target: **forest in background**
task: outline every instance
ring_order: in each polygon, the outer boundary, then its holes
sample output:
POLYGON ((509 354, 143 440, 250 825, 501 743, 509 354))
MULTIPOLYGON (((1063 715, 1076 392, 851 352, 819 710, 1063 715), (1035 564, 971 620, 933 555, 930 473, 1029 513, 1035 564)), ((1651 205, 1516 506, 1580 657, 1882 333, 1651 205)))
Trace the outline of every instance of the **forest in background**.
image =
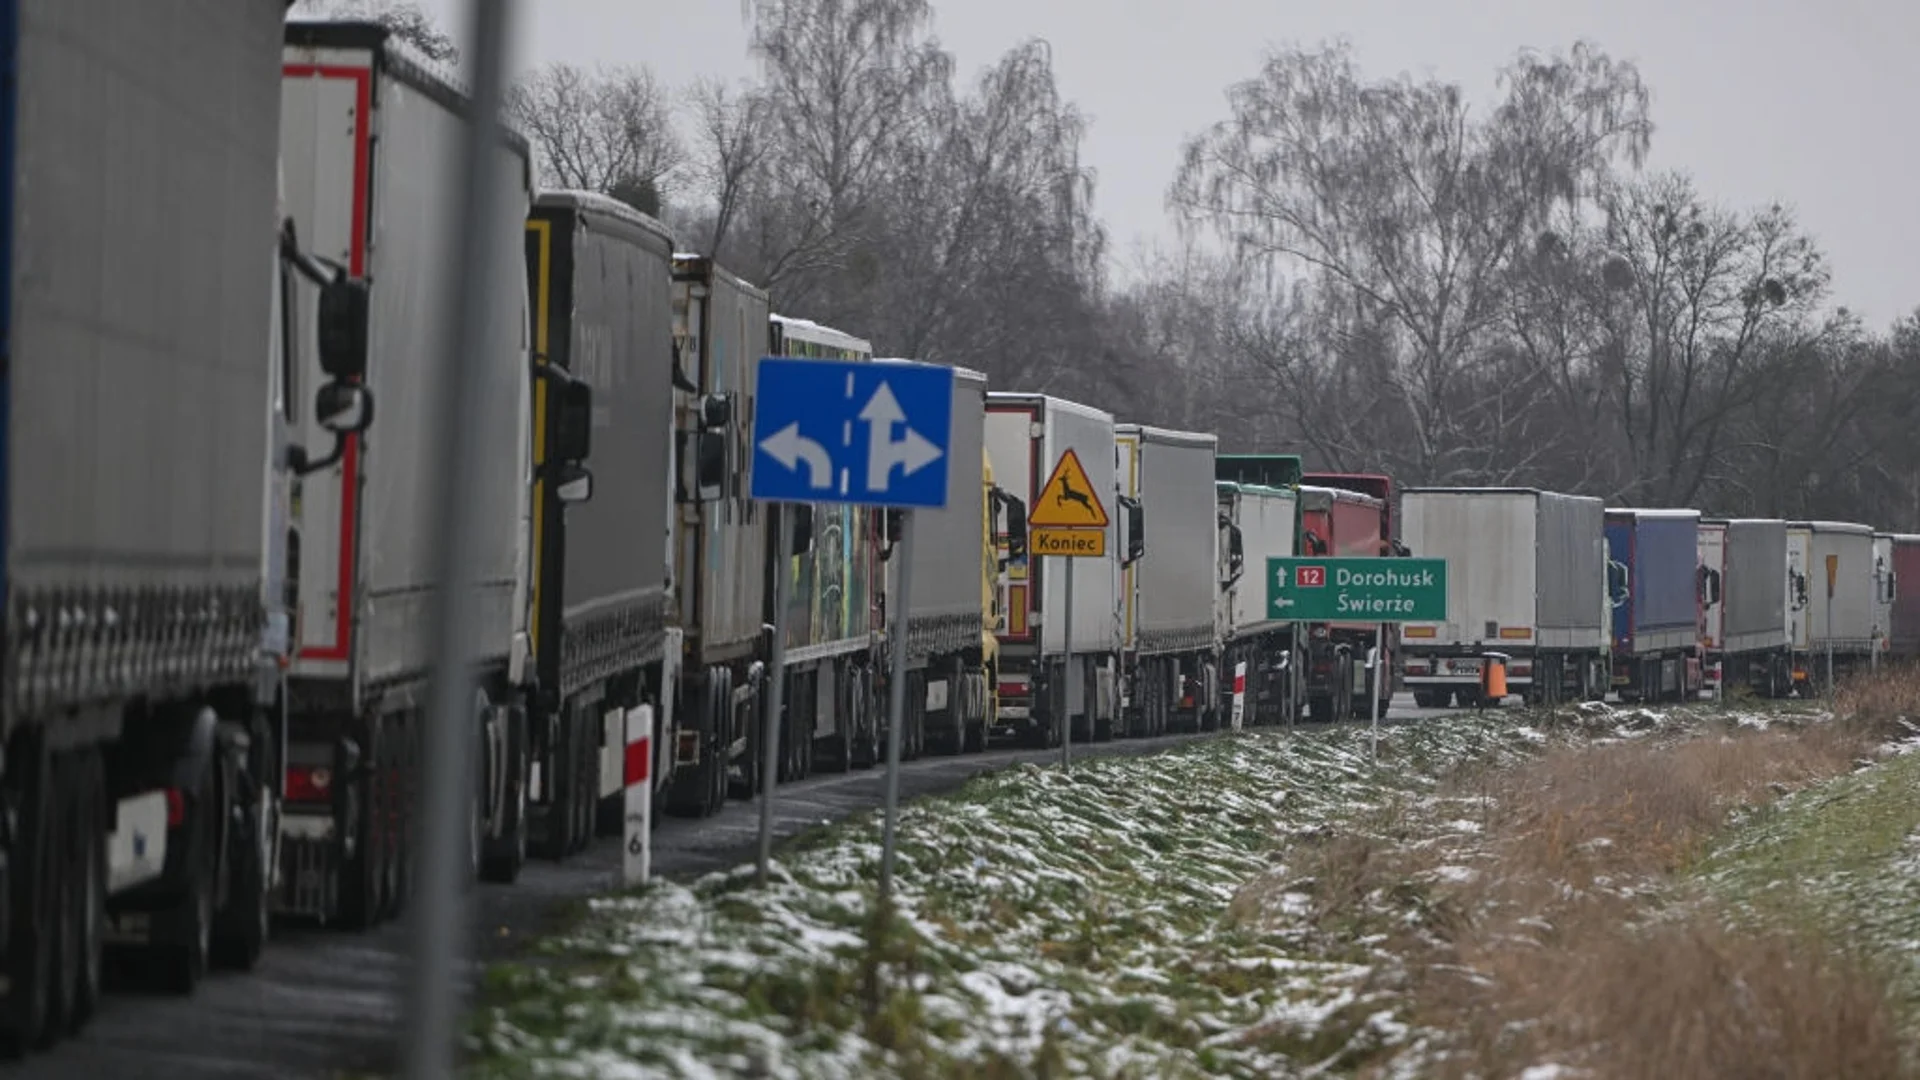
MULTIPOLYGON (((1049 43, 1030 39, 965 83, 937 39, 931 0, 747 0, 755 80, 666 86, 643 66, 543 66, 513 91, 512 112, 539 152, 544 184, 604 191, 664 220, 682 248, 703 251, 772 293, 777 310, 870 338, 878 352, 980 369, 1000 388, 1044 392, 1102 407, 1127 420, 1218 433, 1223 452, 1302 452, 1311 468, 1389 472, 1403 485, 1524 485, 1603 496, 1609 505, 1690 506, 1721 515, 1852 520, 1920 532, 1920 449, 1904 435, 1920 393, 1920 316, 1874 333, 1833 294, 1825 254, 1786 206, 1725 206, 1683 173, 1643 168, 1655 128, 1640 72, 1591 43, 1514 54, 1492 107, 1473 107, 1457 85, 1430 78, 1370 76, 1344 45, 1273 46, 1262 66, 1228 87, 1220 119, 1188 139, 1166 197, 1183 239, 1122 283, 1114 279, 1092 171, 1079 160, 1088 121, 1057 87, 1049 43)), ((458 61, 453 40, 410 0, 300 0, 295 11, 377 16, 440 61, 458 61)))

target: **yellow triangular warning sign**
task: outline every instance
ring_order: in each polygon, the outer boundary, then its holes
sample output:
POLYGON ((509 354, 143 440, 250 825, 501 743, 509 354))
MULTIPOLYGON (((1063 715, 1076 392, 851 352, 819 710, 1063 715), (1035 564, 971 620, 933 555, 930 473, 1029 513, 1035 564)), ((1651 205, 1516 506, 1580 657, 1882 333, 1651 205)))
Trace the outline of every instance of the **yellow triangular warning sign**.
POLYGON ((1106 527, 1109 521, 1104 505, 1073 450, 1068 449, 1057 463, 1028 516, 1028 526, 1045 527, 1106 527))

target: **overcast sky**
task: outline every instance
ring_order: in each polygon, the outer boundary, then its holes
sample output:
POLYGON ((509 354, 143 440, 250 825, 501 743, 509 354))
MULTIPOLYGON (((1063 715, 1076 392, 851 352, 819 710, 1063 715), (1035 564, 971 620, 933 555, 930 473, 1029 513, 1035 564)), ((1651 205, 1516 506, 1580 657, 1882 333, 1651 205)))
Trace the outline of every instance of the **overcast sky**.
MULTIPOLYGON (((1651 166, 1690 170, 1710 197, 1739 206, 1779 200, 1794 207, 1832 260, 1836 299, 1880 327, 1920 305, 1920 151, 1914 134, 1920 106, 1920 2, 1896 0, 1295 0, 936 0, 939 36, 966 80, 1026 36, 1049 40, 1062 90, 1093 120, 1083 160, 1098 171, 1097 205, 1123 257, 1139 241, 1172 237, 1162 201, 1183 137, 1225 116, 1224 89, 1255 71, 1267 43, 1348 38, 1369 74, 1430 73, 1462 84, 1478 100, 1492 101, 1495 70, 1520 47, 1559 48, 1585 36, 1615 55, 1636 61, 1654 94, 1655 131, 1651 166)), ((746 77, 753 73, 741 0, 520 0, 519 63, 640 63, 676 85, 701 74, 746 77)), ((468 0, 421 0, 462 36, 468 0)))

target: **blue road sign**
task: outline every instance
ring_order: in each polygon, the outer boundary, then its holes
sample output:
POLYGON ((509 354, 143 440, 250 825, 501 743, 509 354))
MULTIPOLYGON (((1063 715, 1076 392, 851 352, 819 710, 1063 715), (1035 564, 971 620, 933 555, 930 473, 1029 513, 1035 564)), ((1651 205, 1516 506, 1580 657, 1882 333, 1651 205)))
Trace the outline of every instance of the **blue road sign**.
POLYGON ((755 500, 940 509, 948 502, 948 451, 951 434, 953 377, 951 368, 923 363, 833 361, 768 357, 758 363, 750 493, 755 500))

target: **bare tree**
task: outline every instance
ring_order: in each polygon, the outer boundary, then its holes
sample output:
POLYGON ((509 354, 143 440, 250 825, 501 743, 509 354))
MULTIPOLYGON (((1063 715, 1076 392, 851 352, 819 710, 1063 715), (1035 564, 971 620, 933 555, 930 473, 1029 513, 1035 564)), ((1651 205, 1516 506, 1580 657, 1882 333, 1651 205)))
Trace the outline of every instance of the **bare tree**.
POLYGON ((539 70, 512 91, 508 102, 512 117, 531 135, 544 167, 558 186, 595 191, 624 199, 644 212, 659 216, 668 177, 682 163, 682 151, 672 124, 668 97, 648 70, 640 67, 602 68, 589 72, 569 64, 553 63, 539 70))
POLYGON ((1555 210, 1595 187, 1615 162, 1639 163, 1650 135, 1646 92, 1635 69, 1581 43, 1565 56, 1524 53, 1501 74, 1506 98, 1487 118, 1476 119, 1458 87, 1434 81, 1367 82, 1345 46, 1276 51, 1258 76, 1232 89, 1232 118, 1190 142, 1169 200, 1190 226, 1211 229, 1251 263, 1270 262, 1306 276, 1328 295, 1318 308, 1323 337, 1385 352, 1366 357, 1323 349, 1316 362, 1366 363, 1364 380, 1343 371, 1305 372, 1306 358, 1291 358, 1286 365, 1328 387, 1352 386, 1361 399, 1321 413, 1327 421, 1350 426, 1353 410, 1375 419, 1333 441, 1409 448, 1395 463, 1412 481, 1437 481, 1481 468, 1490 436, 1512 427, 1512 388, 1477 380, 1475 346, 1505 311, 1507 267, 1530 249, 1555 210))
POLYGON ((412 0, 296 0, 294 11, 342 19, 369 19, 383 24, 398 37, 433 60, 448 64, 458 64, 460 53, 451 36, 446 33, 435 20, 412 0))
POLYGON ((821 294, 824 286, 804 279, 847 269, 864 233, 869 198, 890 179, 903 141, 950 92, 951 61, 931 36, 932 8, 928 0, 752 0, 752 47, 763 69, 780 169, 765 176, 768 198, 779 203, 777 212, 759 222, 768 285, 791 299, 821 294))
POLYGON ((705 251, 724 258, 726 241, 772 148, 770 100, 755 87, 734 88, 719 80, 701 79, 687 92, 695 143, 692 170, 704 187, 710 203, 704 231, 707 237, 705 251))
POLYGON ((1607 340, 1596 371, 1617 417, 1625 468, 1618 494, 1658 504, 1693 505, 1725 460, 1728 436, 1746 411, 1767 405, 1790 373, 1790 362, 1823 336, 1817 309, 1826 298, 1829 276, 1820 252, 1784 209, 1775 205, 1750 214, 1735 214, 1708 206, 1684 175, 1666 174, 1610 192, 1603 201, 1608 217, 1599 239, 1607 340))
POLYGON ((1031 382, 1066 373, 1074 362, 1072 342, 1057 336, 1079 334, 1082 361, 1089 359, 1084 327, 1095 320, 1082 309, 1086 287, 1096 281, 1105 237, 1090 211, 1093 178, 1077 161, 1086 123, 1057 90, 1047 43, 1035 39, 1013 49, 982 75, 971 94, 929 115, 920 138, 902 145, 900 167, 888 192, 874 201, 885 209, 888 273, 877 286, 881 311, 894 321, 901 343, 914 355, 934 356, 942 344, 954 350, 954 360, 1004 377, 1019 371, 1031 382))

